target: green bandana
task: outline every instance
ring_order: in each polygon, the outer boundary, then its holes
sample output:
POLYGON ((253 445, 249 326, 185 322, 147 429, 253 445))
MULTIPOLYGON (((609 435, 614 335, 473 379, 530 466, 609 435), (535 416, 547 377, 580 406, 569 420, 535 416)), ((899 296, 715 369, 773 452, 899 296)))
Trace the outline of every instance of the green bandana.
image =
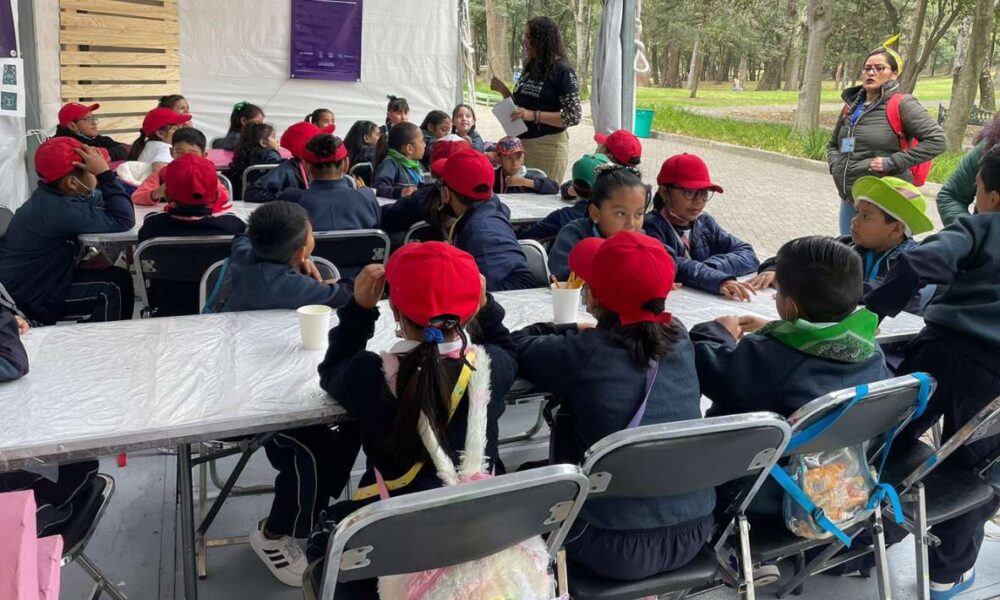
POLYGON ((403 167, 421 174, 422 170, 422 166, 419 161, 407 157, 394 149, 389 149, 388 152, 387 157, 403 167))
POLYGON ((838 323, 830 325, 819 325, 800 319, 793 322, 785 321, 774 321, 757 331, 756 334, 772 338, 800 352, 821 358, 845 363, 860 363, 872 356, 876 349, 875 334, 878 323, 878 316, 863 307, 838 323))

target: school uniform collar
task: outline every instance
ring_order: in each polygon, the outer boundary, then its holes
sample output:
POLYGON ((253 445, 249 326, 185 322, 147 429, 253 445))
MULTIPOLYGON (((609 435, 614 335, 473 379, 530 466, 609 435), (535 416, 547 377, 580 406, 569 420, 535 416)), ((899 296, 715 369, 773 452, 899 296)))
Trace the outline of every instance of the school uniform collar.
MULTIPOLYGON (((419 346, 421 343, 413 340, 399 340, 389 350, 389 354, 406 354, 411 352, 419 346)), ((456 353, 461 350, 463 343, 461 339, 437 344, 439 353, 443 356, 452 353, 456 353)))
POLYGON ((310 189, 329 190, 351 188, 343 176, 341 179, 335 180, 314 180, 311 182, 310 189))

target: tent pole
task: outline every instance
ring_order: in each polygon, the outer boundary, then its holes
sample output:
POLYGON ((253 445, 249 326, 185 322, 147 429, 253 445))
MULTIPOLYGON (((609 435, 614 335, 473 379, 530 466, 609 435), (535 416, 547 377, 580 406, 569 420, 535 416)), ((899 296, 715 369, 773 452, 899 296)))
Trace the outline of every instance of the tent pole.
POLYGON ((622 106, 621 128, 632 132, 634 126, 635 86, 635 77, 634 62, 636 50, 635 38, 636 30, 636 0, 624 0, 623 5, 622 24, 621 31, 622 65, 621 108, 622 106))

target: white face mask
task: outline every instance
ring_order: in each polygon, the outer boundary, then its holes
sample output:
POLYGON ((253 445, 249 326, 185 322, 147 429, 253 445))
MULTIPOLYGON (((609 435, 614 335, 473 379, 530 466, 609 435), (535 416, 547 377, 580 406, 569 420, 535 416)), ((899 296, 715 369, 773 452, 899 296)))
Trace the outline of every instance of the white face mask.
POLYGON ((527 171, 528 170, 526 166, 522 165, 519 169, 516 174, 517 177, 526 177, 527 171))

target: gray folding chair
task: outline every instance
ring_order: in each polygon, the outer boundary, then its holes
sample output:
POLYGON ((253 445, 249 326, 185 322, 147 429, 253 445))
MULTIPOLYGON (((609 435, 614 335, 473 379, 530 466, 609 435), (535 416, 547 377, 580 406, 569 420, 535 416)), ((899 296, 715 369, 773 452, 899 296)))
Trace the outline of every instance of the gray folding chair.
POLYGON ((13 218, 14 214, 11 210, 5 207, 0 207, 0 239, 4 236, 13 218))
POLYGON ((534 287, 541 288, 550 288, 550 271, 547 264, 548 258, 545 248, 536 240, 518 240, 519 245, 527 260, 528 266, 532 273, 534 281, 534 287))
POLYGON ((155 281, 190 282, 196 284, 200 281, 206 269, 217 261, 228 258, 230 254, 233 236, 168 236, 148 240, 139 244, 134 253, 134 262, 136 266, 136 290, 143 303, 142 316, 152 316, 157 307, 151 302, 148 291, 151 283, 155 281))
POLYGON ((73 562, 77 562, 90 578, 94 580, 95 586, 88 597, 92 600, 97 600, 104 592, 116 600, 126 600, 125 596, 96 566, 84 553, 109 503, 114 491, 114 479, 108 475, 98 473, 77 496, 73 502, 73 514, 62 530, 64 545, 61 566, 65 566, 73 562))
POLYGON ((376 263, 386 264, 390 253, 390 239, 386 233, 377 229, 314 232, 315 245, 313 256, 322 257, 334 264, 342 277, 352 280, 365 265, 376 263))
MULTIPOLYGON (((886 449, 884 442, 888 433, 902 430, 917 411, 921 382, 913 376, 909 375, 869 384, 867 393, 838 419, 808 442, 785 452, 785 457, 836 450, 866 443, 869 464, 878 467, 886 449)), ((806 578, 873 551, 875 555, 879 594, 882 599, 891 598, 883 532, 881 507, 876 506, 871 517, 843 532, 852 539, 865 528, 871 531, 875 541, 874 546, 854 547, 831 560, 845 546, 837 538, 813 539, 802 538, 792 533, 781 523, 751 521, 755 533, 752 557, 754 564, 790 557, 796 557, 794 576, 776 591, 779 598, 801 586, 806 578), (805 550, 823 546, 822 551, 805 565, 805 550)), ((793 436, 847 406, 856 397, 856 388, 849 388, 825 395, 805 405, 788 418, 793 436)), ((937 383, 928 377, 927 396, 933 395, 937 383)))
POLYGON ((226 189, 229 201, 235 201, 233 184, 229 178, 221 172, 217 172, 217 176, 219 180, 223 185, 226 189))
POLYGON ((303 590, 307 599, 334 600, 337 584, 383 576, 418 572, 457 564, 489 556, 537 535, 545 535, 550 556, 554 559, 587 495, 589 483, 578 467, 569 465, 553 465, 478 481, 399 496, 365 506, 343 519, 330 539, 325 560, 310 565, 303 578, 303 590))
POLYGON ((710 543, 687 566, 639 581, 624 581, 605 578, 572 564, 569 573, 570 594, 576 600, 625 600, 653 595, 670 594, 682 599, 688 590, 714 582, 720 575, 745 587, 745 597, 754 599, 748 524, 744 512, 787 445, 790 435, 789 425, 778 415, 766 411, 740 415, 700 419, 646 426, 623 430, 610 435, 595 444, 587 451, 583 469, 591 484, 588 499, 639 498, 645 499, 674 496, 711 489, 733 481, 743 481, 742 489, 726 507, 715 527, 710 543), (733 528, 738 528, 742 574, 735 572, 722 551, 733 528))
POLYGON ((361 162, 351 166, 348 173, 353 176, 360 177, 366 186, 371 186, 374 173, 374 169, 371 162, 361 162))
POLYGON ((1000 449, 973 467, 961 461, 944 461, 961 448, 982 440, 1000 435, 1000 397, 991 402, 936 450, 919 441, 909 447, 900 447, 894 452, 886 469, 886 478, 891 482, 897 481, 906 521, 903 526, 914 535, 918 586, 918 600, 928 600, 930 596, 929 581, 928 547, 940 543, 933 533, 933 526, 975 509, 990 501, 997 492, 993 485, 984 479, 987 473, 1000 462, 1000 449))
POLYGON ((421 221, 411 226, 405 235, 403 243, 418 242, 428 241, 432 239, 433 230, 433 226, 425 221, 421 221))
MULTIPOLYGON (((228 298, 230 286, 230 280, 227 259, 216 261, 207 268, 201 278, 199 286, 199 305, 202 313, 219 313, 228 298)), ((332 263, 321 257, 313 256, 309 257, 316 265, 323 279, 340 279, 339 271, 332 263)))
POLYGON ((279 166, 279 162, 275 164, 268 164, 252 165, 246 168, 243 173, 241 179, 241 200, 249 186, 266 173, 279 166), (251 173, 259 173, 252 182, 248 179, 251 173))

